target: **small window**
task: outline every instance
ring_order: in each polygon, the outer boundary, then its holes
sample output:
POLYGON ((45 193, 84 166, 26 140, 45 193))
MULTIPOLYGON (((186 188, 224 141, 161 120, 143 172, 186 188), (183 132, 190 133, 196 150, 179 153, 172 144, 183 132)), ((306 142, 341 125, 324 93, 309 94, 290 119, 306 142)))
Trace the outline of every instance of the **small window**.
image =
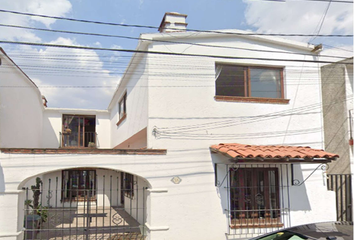
POLYGON ((283 87, 283 68, 253 67, 241 66, 227 65, 216 64, 216 96, 246 97, 257 98, 284 98, 283 87))
POLYGON ((126 102, 127 94, 126 92, 118 103, 118 120, 117 125, 119 125, 126 117, 126 102))
POLYGON ((134 196, 134 175, 127 173, 123 172, 121 173, 122 185, 121 183, 122 189, 122 195, 127 197, 129 198, 133 198, 134 196))

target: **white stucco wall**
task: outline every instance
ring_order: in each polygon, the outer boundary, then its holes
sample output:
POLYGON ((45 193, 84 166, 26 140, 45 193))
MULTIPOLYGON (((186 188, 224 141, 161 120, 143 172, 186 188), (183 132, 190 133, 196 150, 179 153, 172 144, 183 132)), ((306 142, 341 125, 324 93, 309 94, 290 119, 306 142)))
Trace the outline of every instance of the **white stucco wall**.
POLYGON ((102 110, 93 110, 71 109, 47 108, 44 113, 43 124, 43 148, 58 148, 60 144, 60 132, 62 132, 62 118, 64 114, 73 115, 91 115, 96 116, 96 122, 97 144, 97 148, 110 148, 110 127, 109 112, 102 110))
MULTIPOLYGON (((294 62, 284 61, 264 61, 245 59, 227 59, 153 55, 149 56, 149 92, 148 113, 149 119, 147 131, 148 141, 148 148, 166 148, 169 152, 168 159, 176 171, 175 175, 188 176, 187 181, 197 177, 201 182, 212 184, 212 175, 213 167, 209 157, 204 158, 198 167, 194 167, 195 172, 189 176, 190 166, 201 158, 193 154, 197 152, 205 156, 209 153, 208 146, 220 143, 234 143, 264 145, 284 145, 307 146, 319 149, 323 149, 323 143, 320 77, 317 64, 301 62, 303 60, 315 60, 317 56, 306 56, 301 54, 310 54, 312 52, 264 42, 258 42, 248 39, 229 37, 222 38, 188 39, 187 42, 276 51, 283 51, 287 53, 265 53, 254 51, 250 52, 235 49, 205 48, 192 45, 153 43, 148 50, 190 54, 201 54, 242 57, 267 58, 294 60, 294 62), (249 66, 268 66, 284 68, 284 97, 290 100, 288 104, 225 102, 214 100, 215 92, 215 63, 222 63, 249 66), (203 168, 208 170, 208 174, 203 175, 203 168), (159 66, 158 70, 151 66, 159 66)), ((335 220, 335 204, 334 193, 327 191, 321 171, 317 170, 303 185, 290 187, 290 219, 289 226, 312 222, 335 220)), ((215 192, 211 193, 210 188, 196 184, 184 187, 184 192, 189 186, 194 195, 184 203, 182 193, 176 194, 173 200, 179 209, 188 209, 194 214, 169 210, 172 217, 160 215, 158 219, 168 218, 172 224, 180 217, 185 219, 186 226, 169 229, 168 235, 178 234, 182 239, 191 236, 180 232, 193 232, 187 226, 199 227, 194 223, 206 216, 214 220, 203 225, 205 230, 211 222, 210 228, 226 231, 225 214, 221 208, 220 202, 215 199, 215 192), (203 198, 211 201, 204 205, 203 198)), ((306 179, 318 165, 300 165, 299 179, 306 179)), ((184 41, 177 37, 173 41, 184 41)), ((176 189, 172 186, 169 194, 176 189)))
MULTIPOLYGON (((233 142, 264 145, 269 144, 294 145, 304 145, 322 149, 322 123, 320 99, 320 80, 317 65, 313 63, 278 61, 263 61, 242 59, 240 60, 197 57, 164 56, 154 56, 149 57, 150 66, 160 66, 155 77, 149 79, 149 104, 148 147, 155 148, 182 149, 203 147, 222 142, 233 142), (291 101, 287 104, 224 102, 214 100, 215 92, 215 63, 223 63, 248 66, 271 66, 284 68, 284 92, 285 98, 291 101), (156 126, 158 138, 151 135, 156 126)), ((262 43, 240 38, 217 38, 196 40, 188 39, 188 42, 238 47, 294 53, 311 53, 267 43, 262 43)), ((211 55, 264 58, 303 60, 312 60, 315 58, 310 56, 287 54, 272 54, 260 52, 246 52, 241 50, 210 48, 206 54, 211 55)), ((150 51, 161 51, 182 52, 186 54, 205 54, 205 47, 177 44, 155 43, 150 46, 150 51)), ((149 74, 154 72, 150 69, 149 74)))
MULTIPOLYGON (((104 146, 114 147, 128 139, 146 127, 147 148, 167 149, 167 155, 144 156, 140 155, 34 155, 0 154, 1 171, 0 186, 6 191, 15 193, 1 196, 7 209, 0 209, 9 214, 20 215, 22 210, 15 200, 23 198, 23 192, 17 193, 21 182, 36 175, 68 168, 88 167, 93 168, 105 168, 134 174, 149 187, 147 191, 147 225, 150 239, 156 240, 161 239, 225 239, 225 235, 228 231, 227 195, 224 188, 215 187, 214 161, 225 163, 228 159, 210 153, 209 146, 223 142, 258 144, 304 145, 319 148, 323 147, 319 80, 317 64, 280 61, 266 61, 167 56, 149 54, 133 63, 136 68, 128 68, 128 74, 113 99, 109 109, 109 117, 103 112, 101 131, 97 126, 98 137, 106 142, 104 146), (215 101, 215 61, 232 64, 284 67, 284 97, 291 100, 288 104, 245 103, 215 101), (127 118, 117 127, 118 102, 126 90, 127 94, 127 118), (177 185, 170 180, 174 177, 179 177, 182 181, 177 185)), ((291 225, 322 220, 334 220, 334 194, 327 191, 324 185, 322 171, 317 171, 301 186, 291 186, 289 190, 291 225)), ((188 42, 201 42, 215 45, 236 46, 258 49, 278 50, 300 53, 306 51, 252 40, 230 38, 200 39, 188 38, 188 42)), ((66 110, 46 110, 44 127, 49 146, 56 146, 63 113, 79 114, 66 110)), ((206 49, 190 45, 153 43, 149 49, 155 51, 161 51, 206 54, 206 49)), ((307 56, 286 54, 269 54, 258 52, 247 52, 247 56, 254 57, 268 57, 303 60, 312 58, 307 56)), ((246 56, 246 51, 241 50, 209 48, 207 54, 231 56, 246 56)), ((317 166, 311 165, 297 166, 296 178, 305 180, 317 166)), ((0 233, 8 226, 11 232, 21 231, 20 225, 6 222, 7 218, 0 216, 0 233)), ((15 217, 10 221, 16 221, 15 217)))
MULTIPOLYGON (((109 108, 110 112, 111 140, 112 148, 122 143, 147 127, 148 95, 148 69, 147 71, 148 64, 146 56, 134 56, 135 62, 129 66, 120 86, 113 98, 109 108), (126 104, 126 119, 124 120, 117 126, 117 122, 119 121, 118 112, 118 104, 125 93, 127 93, 126 104)), ((132 143, 127 143, 125 148, 141 148, 146 147, 146 134, 140 135, 132 143)))
POLYGON ((0 57, 2 62, 0 66, 0 147, 6 148, 9 147, 23 147, 32 148, 41 147, 42 131, 42 119, 43 105, 40 92, 36 86, 0 51, 0 57))

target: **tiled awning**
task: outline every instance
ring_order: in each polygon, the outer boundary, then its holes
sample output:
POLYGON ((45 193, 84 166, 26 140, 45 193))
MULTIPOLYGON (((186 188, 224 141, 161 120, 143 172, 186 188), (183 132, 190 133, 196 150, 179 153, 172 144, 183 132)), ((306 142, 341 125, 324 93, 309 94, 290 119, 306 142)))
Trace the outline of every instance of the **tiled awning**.
POLYGON ((213 145, 210 147, 211 151, 216 153, 220 153, 234 160, 243 161, 273 161, 280 162, 278 161, 291 162, 329 162, 339 157, 337 154, 330 153, 323 150, 313 149, 309 147, 295 146, 271 145, 268 146, 264 145, 250 145, 234 143, 221 143, 217 145, 213 145))

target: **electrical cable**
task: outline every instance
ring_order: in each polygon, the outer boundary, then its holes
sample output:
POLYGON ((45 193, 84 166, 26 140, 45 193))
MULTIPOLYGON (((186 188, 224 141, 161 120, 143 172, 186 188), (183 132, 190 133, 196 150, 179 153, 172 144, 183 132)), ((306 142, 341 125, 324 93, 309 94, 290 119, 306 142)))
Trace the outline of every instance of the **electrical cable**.
MULTIPOLYGON (((50 44, 38 43, 25 42, 11 41, 5 41, 1 40, 0 43, 6 44, 10 44, 34 46, 54 47, 58 48, 79 49, 86 50, 109 51, 120 52, 137 53, 146 54, 167 55, 176 56, 199 57, 215 58, 226 59, 235 59, 250 60, 273 61, 296 62, 319 63, 324 63, 328 64, 337 63, 332 61, 310 60, 288 59, 265 58, 247 57, 240 57, 220 55, 196 54, 181 53, 167 52, 158 51, 138 50, 125 49, 105 48, 91 47, 71 45, 50 44)), ((353 63, 348 63, 351 64, 353 63)))
MULTIPOLYGON (((30 16, 35 17, 49 18, 53 19, 62 20, 72 21, 85 23, 89 23, 105 25, 117 26, 124 27, 147 28, 150 29, 159 29, 159 27, 145 25, 131 24, 114 23, 110 22, 95 21, 71 18, 61 17, 52 16, 40 14, 27 13, 23 12, 15 11, 10 10, 0 9, 0 12, 13 14, 30 16)), ((258 36, 312 36, 308 34, 280 34, 258 33, 240 33, 221 31, 212 30, 208 30, 188 29, 187 27, 186 31, 204 33, 209 33, 228 34, 237 35, 258 36)), ((179 30, 181 29, 177 29, 175 30, 179 30)), ((337 0, 332 0, 335 1, 337 0)))
MULTIPOLYGON (((255 1, 268 1, 280 3, 293 2, 309 1, 316 2, 321 2, 326 3, 330 1, 331 0, 252 0, 255 1)), ((332 2, 337 3, 353 4, 354 3, 353 1, 341 0, 332 0, 332 2)))
MULTIPOLYGON (((299 55, 313 56, 313 54, 307 54, 290 52, 270 50, 254 49, 237 47, 212 45, 206 44, 177 41, 158 40, 152 39, 133 37, 118 35, 103 34, 83 32, 71 31, 58 30, 38 28, 21 26, 16 25, 0 24, 0 27, 9 27, 25 29, 51 32, 60 33, 73 34, 84 35, 104 37, 108 37, 121 38, 126 39, 147 41, 156 42, 169 43, 180 44, 184 44, 194 46, 200 46, 204 47, 217 48, 234 49, 251 51, 260 52, 281 53, 299 55)), ((353 37, 353 35, 324 35, 327 37, 331 36, 332 37, 353 37)), ((321 57, 327 57, 345 59, 345 57, 329 55, 321 55, 321 57)), ((321 35, 315 35, 317 36, 315 37, 319 36, 321 35)))
MULTIPOLYGON (((316 35, 308 42, 310 42, 314 41, 317 37, 318 35, 319 37, 319 34, 322 28, 323 24, 328 12, 329 8, 331 4, 332 0, 329 0, 327 7, 318 25, 319 25, 319 28, 316 35)), ((317 30, 317 27, 316 28, 317 30)))

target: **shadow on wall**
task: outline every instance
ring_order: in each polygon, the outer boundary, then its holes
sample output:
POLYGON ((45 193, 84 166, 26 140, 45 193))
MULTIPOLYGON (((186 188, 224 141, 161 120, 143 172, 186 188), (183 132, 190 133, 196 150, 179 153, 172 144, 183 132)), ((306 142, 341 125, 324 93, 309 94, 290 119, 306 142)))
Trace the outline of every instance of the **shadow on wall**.
MULTIPOLYGON (((291 212, 292 211, 307 211, 311 210, 311 206, 309 200, 308 194, 305 183, 298 185, 293 185, 291 181, 292 181, 291 169, 290 165, 268 164, 267 163, 265 167, 261 164, 248 164, 247 168, 250 166, 254 168, 262 168, 266 167, 273 168, 278 168, 279 180, 278 178, 280 192, 279 197, 280 207, 285 209, 289 208, 291 212)), ((231 194, 228 189, 228 186, 230 186, 230 177, 229 168, 234 166, 225 158, 212 154, 212 159, 214 166, 214 171, 216 172, 215 183, 216 188, 219 199, 220 197, 221 208, 225 216, 229 212, 224 210, 230 209, 229 205, 231 201, 231 194)), ((294 176, 293 179, 296 179, 299 184, 304 181, 303 171, 299 164, 294 164, 293 169, 294 176)), ((234 164, 235 167, 238 168, 240 164, 234 164)), ((322 171, 320 169, 316 171, 322 171)))
POLYGON ((3 169, 1 165, 1 162, 0 165, 0 193, 3 192, 5 192, 5 185, 4 174, 3 169))
POLYGON ((300 164, 294 164, 293 167, 293 179, 291 179, 291 171, 289 174, 291 187, 290 190, 290 209, 293 211, 306 211, 311 210, 311 208, 306 187, 306 180, 304 183, 303 171, 300 164), (294 184, 291 183, 292 180, 294 184))
MULTIPOLYGON (((57 135, 60 133, 55 131, 50 121, 49 122, 49 117, 51 117, 51 115, 50 114, 46 114, 43 120, 43 135, 42 139, 45 139, 45 142, 43 142, 43 147, 48 148, 58 148, 59 146, 59 141, 60 135, 58 139, 57 135)), ((54 115, 54 117, 57 117, 57 115, 54 115)))

